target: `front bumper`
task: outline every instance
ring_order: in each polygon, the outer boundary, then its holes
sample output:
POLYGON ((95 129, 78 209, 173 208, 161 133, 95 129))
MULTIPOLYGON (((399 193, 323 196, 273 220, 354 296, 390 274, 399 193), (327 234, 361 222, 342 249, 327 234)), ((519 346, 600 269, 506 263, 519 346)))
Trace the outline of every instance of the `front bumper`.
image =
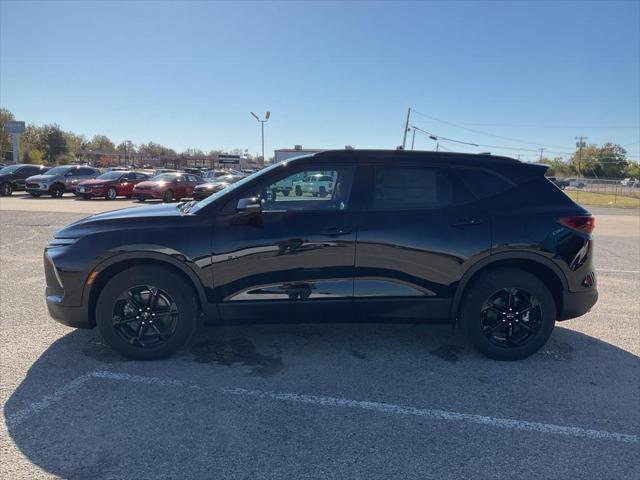
POLYGON ((51 186, 52 185, 40 184, 36 187, 37 186, 27 186, 26 185, 25 190, 30 193, 48 193, 51 186))
POLYGON ((106 189, 104 188, 94 188, 84 187, 84 191, 81 190, 82 187, 77 187, 75 191, 77 195, 82 196, 91 197, 95 196, 99 196, 101 197, 106 195, 106 189))
POLYGON ((563 299, 563 307, 559 320, 566 320, 578 317, 585 314, 594 306, 598 299, 598 291, 594 286, 593 288, 585 291, 575 292, 565 292, 563 299))
POLYGON ((93 328, 88 319, 86 308, 82 307, 73 307, 62 305, 62 296, 56 295, 46 295, 46 302, 49 313, 52 318, 60 323, 70 327, 79 328, 93 328))
POLYGON ((141 198, 148 199, 162 199, 164 194, 164 191, 149 190, 137 190, 139 191, 134 190, 132 195, 134 198, 143 199, 141 198))

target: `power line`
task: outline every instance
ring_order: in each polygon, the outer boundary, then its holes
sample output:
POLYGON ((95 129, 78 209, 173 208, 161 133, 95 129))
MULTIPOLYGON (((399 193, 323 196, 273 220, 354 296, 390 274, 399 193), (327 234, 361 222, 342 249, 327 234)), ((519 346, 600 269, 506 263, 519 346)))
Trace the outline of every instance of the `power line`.
POLYGON ((534 145, 541 147, 545 147, 565 149, 566 147, 562 146, 562 147, 555 145, 550 145, 533 142, 497 135, 490 133, 478 130, 465 127, 458 124, 437 118, 423 113, 413 109, 413 113, 420 115, 438 122, 442 123, 475 133, 494 137, 513 142, 534 145))

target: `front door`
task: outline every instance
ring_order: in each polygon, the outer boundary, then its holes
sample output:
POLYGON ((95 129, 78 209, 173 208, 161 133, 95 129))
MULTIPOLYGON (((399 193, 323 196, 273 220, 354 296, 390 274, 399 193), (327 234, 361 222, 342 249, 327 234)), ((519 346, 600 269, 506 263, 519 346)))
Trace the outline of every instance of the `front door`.
POLYGON ((223 321, 235 322, 240 321, 351 321, 356 232, 354 227, 356 215, 351 193, 355 167, 343 164, 338 166, 323 166, 321 173, 334 180, 326 183, 326 191, 322 194, 311 189, 299 195, 277 191, 276 185, 295 179, 305 178, 321 171, 309 166, 286 169, 257 185, 247 187, 232 199, 233 205, 215 217, 213 235, 213 278, 215 295, 223 321), (235 210, 237 199, 256 197, 261 205, 261 211, 256 213, 239 213, 235 210))

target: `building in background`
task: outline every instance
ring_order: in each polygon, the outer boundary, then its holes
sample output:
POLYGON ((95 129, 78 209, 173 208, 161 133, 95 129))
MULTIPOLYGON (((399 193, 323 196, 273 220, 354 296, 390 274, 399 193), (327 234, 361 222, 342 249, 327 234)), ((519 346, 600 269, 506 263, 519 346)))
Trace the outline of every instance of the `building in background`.
POLYGON ((300 156, 310 154, 317 153, 327 150, 325 149, 303 149, 301 145, 295 145, 293 149, 276 149, 274 152, 274 163, 278 163, 288 159, 300 156))

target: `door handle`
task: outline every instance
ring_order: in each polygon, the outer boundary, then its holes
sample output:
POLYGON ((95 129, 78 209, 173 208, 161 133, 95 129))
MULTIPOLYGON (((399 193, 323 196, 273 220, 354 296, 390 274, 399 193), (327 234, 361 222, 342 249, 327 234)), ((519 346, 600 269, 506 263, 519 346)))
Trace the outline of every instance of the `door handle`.
POLYGON ((320 234, 324 236, 334 237, 351 234, 350 230, 343 229, 336 227, 330 227, 321 232, 320 234))
POLYGON ((482 220, 481 220, 477 218, 466 217, 462 218, 459 218, 452 223, 451 222, 451 226, 473 226, 482 224, 482 220))

